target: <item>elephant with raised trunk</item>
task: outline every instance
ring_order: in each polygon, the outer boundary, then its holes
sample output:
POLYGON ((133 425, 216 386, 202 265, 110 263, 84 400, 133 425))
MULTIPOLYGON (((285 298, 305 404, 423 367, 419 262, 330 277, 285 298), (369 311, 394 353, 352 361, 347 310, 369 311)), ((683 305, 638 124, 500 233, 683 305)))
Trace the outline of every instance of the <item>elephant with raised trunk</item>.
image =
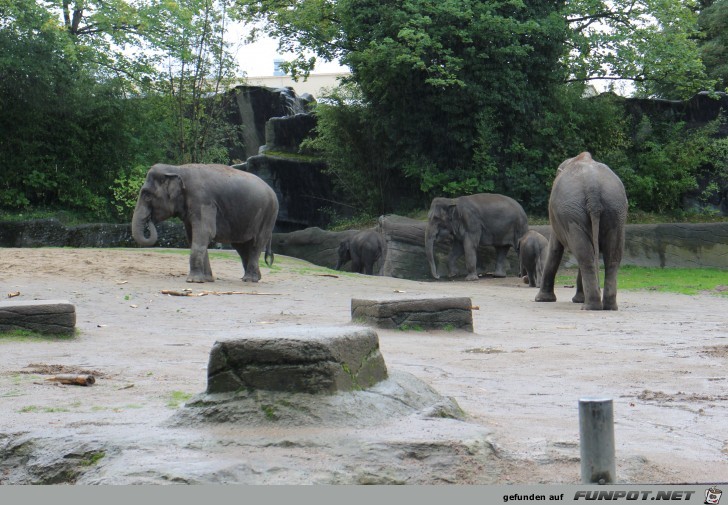
POLYGON ((240 255, 244 271, 243 282, 258 282, 261 277, 258 263, 261 253, 265 250, 265 262, 270 265, 275 260, 271 249, 272 233, 277 217, 279 205, 276 194, 269 185, 257 176, 223 165, 188 164, 179 166, 156 164, 150 168, 139 195, 132 221, 132 236, 137 243, 145 247, 152 247, 158 239, 155 224, 175 216, 183 222, 190 247, 190 267, 187 282, 214 282, 208 255, 208 246, 213 241, 230 244, 240 255))
POLYGON ((341 270, 344 264, 351 260, 351 271, 370 275, 374 275, 374 266, 377 261, 381 259, 385 248, 384 240, 381 234, 373 230, 364 230, 358 232, 353 236, 340 242, 338 249, 338 258, 335 270, 341 270))
POLYGON ((549 242, 547 259, 540 290, 536 297, 537 302, 555 302, 554 280, 565 249, 570 250, 578 263, 578 270, 575 295, 571 300, 576 303, 583 303, 582 310, 617 310, 617 275, 623 254, 628 203, 624 187, 618 176, 605 164, 593 160, 590 153, 583 152, 577 156, 566 160, 558 168, 557 175, 553 183, 549 203, 549 217, 552 230, 549 242), (603 258, 605 269, 603 298, 599 284, 599 267, 600 253, 603 258))
POLYGON ((540 287, 543 274, 543 269, 546 259, 548 248, 548 239, 538 232, 534 230, 530 230, 519 240, 519 259, 521 267, 521 275, 524 276, 524 282, 528 283, 530 287, 540 287))
POLYGON ((451 248, 448 258, 448 269, 450 277, 456 275, 456 260, 464 254, 468 281, 477 280, 477 250, 479 246, 493 246, 496 251, 495 277, 506 277, 505 259, 510 246, 517 250, 520 238, 528 231, 528 218, 522 206, 512 198, 499 194, 483 193, 453 198, 433 198, 428 215, 428 221, 425 231, 425 251, 432 275, 435 279, 439 278, 435 259, 434 248, 436 242, 451 242, 451 248))

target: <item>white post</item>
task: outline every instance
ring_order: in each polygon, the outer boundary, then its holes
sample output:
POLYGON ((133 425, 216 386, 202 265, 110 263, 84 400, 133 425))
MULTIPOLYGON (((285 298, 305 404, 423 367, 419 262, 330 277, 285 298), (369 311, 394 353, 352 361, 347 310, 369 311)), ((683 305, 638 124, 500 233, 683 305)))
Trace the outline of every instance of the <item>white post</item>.
POLYGON ((579 400, 580 447, 581 455, 581 481, 585 484, 614 484, 616 479, 613 408, 613 403, 611 399, 597 398, 584 398, 579 400))

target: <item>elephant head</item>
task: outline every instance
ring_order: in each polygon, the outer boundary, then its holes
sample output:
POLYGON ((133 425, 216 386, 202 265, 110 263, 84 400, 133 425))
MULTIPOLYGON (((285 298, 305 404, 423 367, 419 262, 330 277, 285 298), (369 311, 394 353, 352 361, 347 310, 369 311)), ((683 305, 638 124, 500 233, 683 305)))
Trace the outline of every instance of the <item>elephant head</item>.
POLYGON ((425 250, 426 256, 432 275, 435 279, 439 279, 435 257, 434 247, 436 242, 450 242, 457 234, 460 227, 460 219, 455 199, 443 198, 439 197, 433 199, 428 215, 428 223, 425 229, 425 250))
POLYGON ((338 259, 335 268, 337 270, 341 270, 344 264, 351 259, 350 243, 350 239, 347 239, 340 242, 338 249, 338 259))
POLYGON ((185 184, 180 174, 168 170, 173 167, 165 166, 165 171, 155 164, 149 171, 140 192, 132 219, 132 236, 137 243, 144 247, 152 247, 156 242, 158 237, 155 224, 174 216, 181 216, 185 208, 184 196, 185 184))

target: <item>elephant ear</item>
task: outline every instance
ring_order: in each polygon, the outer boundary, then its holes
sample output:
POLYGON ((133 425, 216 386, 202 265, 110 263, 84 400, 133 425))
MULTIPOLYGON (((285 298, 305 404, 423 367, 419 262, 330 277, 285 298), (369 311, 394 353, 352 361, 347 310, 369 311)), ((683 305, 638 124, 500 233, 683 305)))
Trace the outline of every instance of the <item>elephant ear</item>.
POLYGON ((164 174, 165 180, 164 182, 167 189, 167 194, 170 202, 179 202, 184 197, 185 187, 185 182, 179 174, 164 174))
POLYGON ((462 229, 463 225, 460 210, 456 204, 453 204, 448 207, 448 212, 449 220, 451 224, 452 230, 455 236, 462 236, 462 229))

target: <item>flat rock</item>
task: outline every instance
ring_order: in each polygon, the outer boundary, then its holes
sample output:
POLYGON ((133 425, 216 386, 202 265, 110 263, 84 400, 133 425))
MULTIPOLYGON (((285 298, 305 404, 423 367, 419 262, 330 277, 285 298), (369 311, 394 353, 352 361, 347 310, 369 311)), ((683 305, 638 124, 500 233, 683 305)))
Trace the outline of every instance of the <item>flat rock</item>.
POLYGON ((207 393, 220 393, 244 390, 258 390, 322 394, 365 389, 387 378, 387 369, 379 349, 378 335, 371 328, 343 327, 306 328, 294 327, 261 332, 248 337, 217 341, 211 351, 208 366, 207 393))
POLYGON ((325 394, 264 390, 242 390, 222 393, 201 393, 191 398, 168 422, 168 426, 192 426, 211 423, 250 427, 263 426, 280 428, 305 427, 327 430, 331 428, 365 428, 377 427, 379 431, 390 425, 409 422, 411 430, 415 423, 429 420, 432 428, 432 420, 465 420, 465 415, 455 399, 443 396, 421 380, 406 372, 394 371, 387 378, 366 389, 325 394))
POLYGON ((472 303, 470 297, 451 297, 441 298, 375 300, 351 299, 351 311, 352 321, 383 328, 457 329, 473 332, 472 303))
POLYGON ((27 330, 45 334, 70 335, 74 333, 76 319, 75 306, 64 300, 35 300, 33 301, 6 301, 0 302, 0 331, 27 330))

